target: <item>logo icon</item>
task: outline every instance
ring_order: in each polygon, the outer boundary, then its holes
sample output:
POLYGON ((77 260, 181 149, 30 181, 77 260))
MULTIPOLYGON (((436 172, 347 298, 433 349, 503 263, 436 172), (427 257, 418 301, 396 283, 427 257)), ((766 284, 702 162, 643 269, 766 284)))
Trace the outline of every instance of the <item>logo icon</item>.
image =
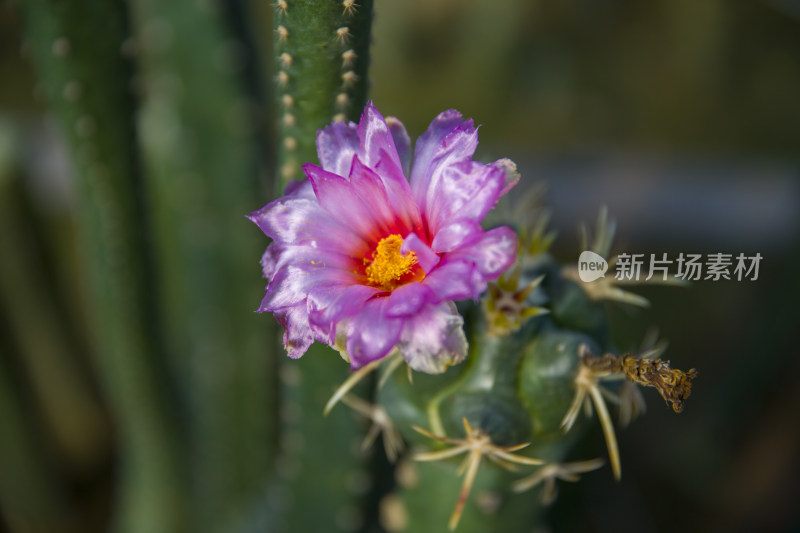
POLYGON ((579 255, 578 266, 578 272, 580 279, 584 282, 591 282, 603 277, 608 269, 608 263, 603 257, 592 251, 584 251, 579 255))

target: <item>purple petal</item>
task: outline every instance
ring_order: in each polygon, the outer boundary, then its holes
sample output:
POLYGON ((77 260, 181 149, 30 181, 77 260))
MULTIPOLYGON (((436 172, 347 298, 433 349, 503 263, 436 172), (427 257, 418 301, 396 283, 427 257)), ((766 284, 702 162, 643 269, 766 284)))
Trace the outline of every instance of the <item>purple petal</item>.
POLYGON ((386 316, 395 317, 409 316, 418 312, 420 308, 435 298, 430 289, 421 283, 409 283, 394 290, 388 298, 388 304, 386 308, 386 316))
POLYGON ((296 359, 302 356, 315 339, 312 331, 309 326, 305 302, 295 306, 280 310, 274 313, 275 318, 284 329, 283 343, 289 357, 296 359))
POLYGON ((461 219, 450 223, 439 229, 432 242, 431 248, 439 253, 445 252, 449 252, 469 242, 482 235, 483 230, 477 222, 469 219, 461 219))
POLYGON ((336 286, 320 287, 312 289, 308 297, 309 322, 327 335, 331 345, 335 340, 334 336, 337 323, 355 314, 363 307, 368 300, 381 291, 373 287, 362 285, 353 285, 348 287, 336 286))
POLYGON ((273 268, 275 272, 286 266, 290 265, 308 272, 313 272, 319 269, 336 269, 343 270, 355 280, 354 271, 363 263, 349 254, 344 254, 337 250, 328 250, 304 245, 296 246, 273 242, 271 246, 278 246, 279 255, 274 258, 273 268))
POLYGON ((272 311, 296 305, 307 298, 308 293, 315 287, 334 286, 346 287, 353 284, 353 273, 342 270, 329 268, 319 268, 311 272, 294 265, 288 265, 278 270, 272 278, 259 308, 258 312, 272 311))
POLYGON ((307 179, 302 179, 300 180, 294 180, 288 183, 284 191, 284 196, 302 198, 316 200, 310 181, 307 179))
POLYGON ((277 265, 282 249, 281 245, 277 242, 271 242, 265 251, 260 262, 262 269, 262 273, 264 278, 268 279, 272 278, 278 267, 277 265))
POLYGON ((333 218, 328 212, 321 208, 318 201, 304 198, 283 197, 248 215, 249 219, 258 225, 266 235, 280 242, 351 252, 360 256, 368 252, 370 248, 366 241, 357 235, 350 229, 333 218))
POLYGON ((468 345, 463 330, 463 319, 456 311, 453 303, 445 303, 435 306, 427 306, 412 318, 406 321, 398 347, 407 363, 414 370, 432 374, 444 372, 448 367, 463 361, 467 354, 468 345))
POLYGON ((319 160, 323 169, 341 176, 347 176, 351 166, 353 157, 360 152, 360 144, 356 125, 352 123, 335 122, 330 125, 318 131, 316 143, 319 160))
POLYGON ((464 261, 453 261, 443 260, 438 267, 421 282, 430 289, 435 296, 435 301, 439 302, 449 300, 476 299, 486 288, 486 283, 474 264, 464 261))
POLYGON ((475 162, 468 161, 451 165, 444 170, 441 177, 432 187, 428 197, 433 199, 428 205, 426 212, 429 225, 434 233, 453 220, 463 218, 470 219, 480 222, 496 203, 500 197, 500 193, 505 183, 505 176, 503 170, 496 167, 475 162))
POLYGON ((384 151, 383 154, 375 166, 375 170, 381 178, 387 190, 389 199, 393 209, 400 219, 405 223, 407 227, 421 233, 423 232, 423 227, 420 209, 412 192, 409 184, 399 168, 396 168, 384 151))
POLYGON ((487 231, 477 240, 446 255, 448 260, 467 261, 474 263, 486 280, 495 279, 512 265, 515 260, 518 247, 518 242, 516 234, 512 228, 504 226, 487 231))
POLYGON ((392 208, 399 218, 405 222, 409 229, 422 230, 420 211, 409 184, 400 158, 395 140, 395 134, 399 135, 401 146, 408 156, 408 148, 410 144, 407 134, 401 124, 396 124, 393 131, 372 103, 368 103, 361 118, 358 128, 358 134, 362 144, 360 155, 363 162, 369 167, 376 171, 385 185, 392 208), (401 138, 405 132, 405 139, 401 138))
POLYGON ((380 239, 380 221, 376 219, 371 210, 360 198, 353 186, 346 178, 326 171, 312 164, 305 164, 303 168, 311 182, 320 205, 326 211, 335 219, 343 225, 349 228, 365 241, 371 243, 380 239))
POLYGON ((477 131, 473 124, 472 120, 463 120, 461 114, 455 110, 450 110, 442 113, 433 120, 428 129, 418 140, 416 144, 413 165, 410 178, 410 184, 414 195, 421 207, 423 212, 427 212, 427 205, 432 199, 432 194, 443 170, 453 164, 460 162, 470 161, 478 142, 477 131))
POLYGON ((386 163, 402 174, 402 167, 392 134, 383 117, 372 102, 368 102, 360 119, 357 130, 361 145, 361 154, 367 165, 374 168, 382 157, 386 163))
POLYGON ((354 369, 386 356, 398 342, 405 319, 388 317, 385 312, 388 302, 388 298, 376 298, 367 302, 361 309, 359 313, 350 318, 347 328, 347 352, 354 369))
POLYGON ((411 165, 411 143, 410 138, 403 124, 396 117, 386 117, 386 123, 390 131, 401 163, 404 176, 409 176, 411 165))
POLYGON ((419 264, 425 273, 427 273, 434 269, 439 263, 442 258, 437 254, 414 233, 409 233, 404 239, 401 249, 401 253, 404 254, 411 252, 415 252, 419 264))
POLYGON ((383 181, 379 175, 363 164, 359 158, 355 156, 349 175, 353 193, 357 194, 372 215, 372 219, 378 222, 381 234, 404 234, 410 230, 409 217, 403 216, 392 204, 383 181))

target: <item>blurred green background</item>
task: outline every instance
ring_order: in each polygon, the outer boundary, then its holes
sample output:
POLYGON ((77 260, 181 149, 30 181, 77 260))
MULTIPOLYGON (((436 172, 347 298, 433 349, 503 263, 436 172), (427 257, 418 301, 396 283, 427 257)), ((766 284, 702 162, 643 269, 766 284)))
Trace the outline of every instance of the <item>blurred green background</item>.
MULTIPOLYGON (((649 2, 614 0, 535 1, 527 0, 380 0, 376 3, 370 96, 384 114, 400 117, 414 139, 437 113, 452 106, 482 125, 478 159, 513 158, 523 174, 521 189, 544 183, 557 232, 556 255, 567 264, 578 259, 577 224, 592 221, 604 204, 618 223, 617 253, 760 253, 763 257, 758 281, 696 282, 689 288, 641 288, 654 305, 649 311, 614 307, 614 332, 620 347, 633 347, 652 324, 671 342, 666 356, 679 368, 695 367, 701 372, 685 411, 677 417, 648 390, 649 413, 619 435, 624 479, 616 485, 605 470, 574 485, 562 484, 560 498, 548 514, 553 531, 800 531, 800 373, 798 342, 800 282, 800 3, 789 1, 662 0, 649 2)), ((118 458, 117 424, 97 377, 85 273, 75 232, 76 195, 64 143, 47 110, 23 40, 19 9, 5 2, 0 7, 0 444, 0 531, 12 531, 106 531, 111 519, 118 458)), ((257 265, 263 246, 241 215, 268 201, 274 109, 270 96, 271 5, 234 1, 238 9, 222 10, 228 29, 247 53, 219 58, 250 93, 247 133, 216 132, 233 152, 257 144, 257 157, 240 168, 264 192, 240 212, 188 213, 193 222, 209 229, 230 215, 225 227, 253 235, 251 297, 238 300, 243 320, 251 320, 263 286, 257 265)), ((163 31, 133 25, 140 46, 157 46, 163 31)), ((603 445, 599 430, 574 455, 597 456, 603 445)), ((253 348, 270 364, 281 355, 267 345, 253 348)))

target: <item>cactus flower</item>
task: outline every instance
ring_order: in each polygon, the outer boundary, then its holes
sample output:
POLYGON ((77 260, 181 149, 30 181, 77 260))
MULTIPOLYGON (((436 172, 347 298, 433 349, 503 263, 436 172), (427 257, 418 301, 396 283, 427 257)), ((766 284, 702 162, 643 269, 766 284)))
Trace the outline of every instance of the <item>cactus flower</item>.
POLYGON ((308 180, 290 185, 285 196, 248 215, 272 241, 262 259, 263 272, 269 282, 258 312, 272 312, 285 330, 284 343, 289 357, 299 358, 315 340, 336 347, 355 369, 386 356, 396 347, 412 369, 435 374, 464 359, 467 349, 462 319, 452 302, 463 299, 475 299, 516 260, 517 237, 509 226, 484 231, 479 224, 487 213, 518 179, 508 159, 489 165, 471 161, 478 142, 476 126, 453 109, 440 113, 416 143, 412 167, 410 140, 402 124, 394 118, 384 119, 372 103, 367 105, 358 124, 335 122, 317 133, 317 148, 321 166, 308 163, 303 168, 308 180))

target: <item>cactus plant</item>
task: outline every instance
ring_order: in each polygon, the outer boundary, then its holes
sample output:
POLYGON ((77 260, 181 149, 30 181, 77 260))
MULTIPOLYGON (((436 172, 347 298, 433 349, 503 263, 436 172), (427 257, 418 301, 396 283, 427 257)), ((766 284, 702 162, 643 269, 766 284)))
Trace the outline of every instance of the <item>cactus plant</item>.
MULTIPOLYGON (((505 158, 487 165, 472 160, 478 130, 455 110, 442 113, 417 143, 412 167, 410 138, 397 118, 384 119, 367 99, 372 1, 277 0, 273 6, 271 59, 274 102, 259 102, 244 73, 259 64, 253 39, 236 39, 231 30, 234 12, 264 12, 243 2, 165 2, 94 3, 81 0, 27 0, 23 5, 27 39, 46 96, 63 131, 81 194, 80 234, 91 281, 92 336, 97 375, 112 411, 120 453, 113 529, 127 533, 162 531, 333 531, 404 530, 512 531, 542 519, 542 507, 513 492, 541 486, 545 504, 555 498, 556 479, 571 481, 601 465, 591 457, 571 458, 570 449, 594 420, 578 414, 587 404, 598 412, 616 477, 622 472, 606 397, 620 404, 631 419, 641 399, 629 384, 653 385, 677 412, 690 392, 694 373, 673 370, 656 349, 635 355, 616 355, 601 297, 637 304, 642 301, 607 284, 592 293, 548 254, 551 237, 542 222, 528 226, 515 219, 487 230, 480 226, 489 209, 521 179, 515 165, 505 158), (258 179, 258 160, 270 153, 274 201, 249 216, 274 240, 261 260, 269 288, 259 310, 274 312, 283 329, 284 348, 295 360, 280 356, 276 323, 252 313, 261 284, 257 277, 259 235, 242 216, 257 207, 268 189, 258 179), (258 123, 269 115, 277 131, 274 148, 259 146, 258 123), (368 445, 380 434, 391 464, 362 446, 366 416, 368 445), (339 266, 347 278, 326 278, 339 266)), ((48 486, 26 444, 24 423, 11 416, 4 422, 23 438, 5 445, 33 475, 25 491, 59 516, 64 504, 48 486)), ((614 229, 603 216, 592 249, 607 257, 614 229)), ((0 392, 10 405, 17 400, 0 365, 0 392)), ((15 495, 3 484, 0 503, 13 502, 15 495)))

